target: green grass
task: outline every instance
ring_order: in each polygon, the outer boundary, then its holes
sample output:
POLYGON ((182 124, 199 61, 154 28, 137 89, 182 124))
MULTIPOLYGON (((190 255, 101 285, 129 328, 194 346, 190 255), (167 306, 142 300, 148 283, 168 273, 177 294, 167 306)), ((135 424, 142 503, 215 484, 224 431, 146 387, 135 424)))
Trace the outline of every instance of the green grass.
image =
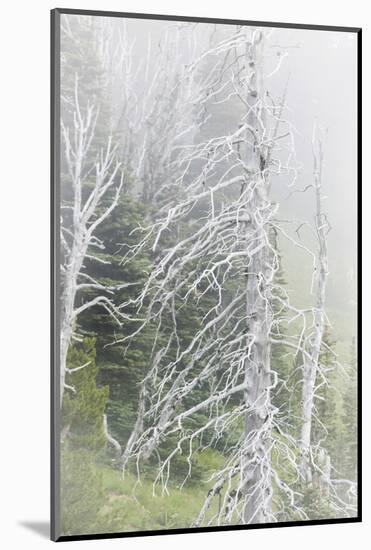
MULTIPOLYGON (((184 528, 190 527, 198 516, 211 485, 206 481, 212 473, 220 468, 223 458, 218 452, 207 449, 196 458, 203 471, 202 480, 194 481, 181 487, 181 481, 169 481, 166 492, 161 492, 161 483, 154 488, 152 479, 142 476, 140 480, 132 473, 126 473, 124 479, 121 471, 104 464, 96 462, 79 453, 66 453, 62 479, 64 489, 62 503, 62 529, 64 535, 110 532, 122 532, 184 528)), ((213 512, 216 505, 212 505, 211 512, 213 512)))
POLYGON ((150 480, 142 479, 140 483, 134 475, 126 474, 124 480, 120 472, 107 468, 102 468, 103 486, 106 503, 100 512, 103 517, 115 517, 115 529, 122 531, 129 531, 157 529, 167 529, 189 527, 194 519, 198 514, 207 493, 207 484, 202 484, 198 487, 186 487, 181 490, 177 485, 169 484, 169 493, 161 495, 161 489, 157 488, 154 495, 153 484, 150 480))

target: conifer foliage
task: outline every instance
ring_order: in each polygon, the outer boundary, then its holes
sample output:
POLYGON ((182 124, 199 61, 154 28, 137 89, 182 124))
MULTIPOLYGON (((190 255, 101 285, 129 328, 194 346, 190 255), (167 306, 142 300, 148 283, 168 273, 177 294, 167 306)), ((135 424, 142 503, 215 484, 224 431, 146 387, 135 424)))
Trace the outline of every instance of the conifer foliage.
POLYGON ((119 19, 63 15, 61 32, 61 355, 61 517, 63 534, 133 531, 143 528, 225 525, 351 517, 356 514, 357 472, 357 351, 353 336, 337 333, 336 313, 327 306, 326 287, 332 268, 326 245, 331 226, 325 209, 322 137, 312 133, 313 164, 311 184, 300 189, 300 171, 295 160, 295 133, 287 98, 287 84, 276 76, 286 55, 265 29, 237 26, 168 25, 155 38, 148 32, 146 47, 137 46, 128 23, 119 19), (298 221, 288 198, 277 200, 285 187, 285 197, 306 191, 313 211, 305 222, 298 221), (173 508, 161 515, 156 508, 167 498, 173 508), (308 304, 304 305, 293 281, 298 279, 308 304), (298 249, 306 260, 291 268, 298 249), (137 518, 129 515, 130 506, 137 511, 137 518))

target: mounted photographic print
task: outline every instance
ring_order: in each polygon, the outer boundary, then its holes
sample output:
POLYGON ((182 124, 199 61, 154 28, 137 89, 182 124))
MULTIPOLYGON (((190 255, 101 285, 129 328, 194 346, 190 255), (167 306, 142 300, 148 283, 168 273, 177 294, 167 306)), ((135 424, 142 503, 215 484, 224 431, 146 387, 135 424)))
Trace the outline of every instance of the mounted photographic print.
POLYGON ((360 521, 360 404, 358 208, 360 197, 360 29, 58 9, 52 11, 52 539, 62 540, 360 521))

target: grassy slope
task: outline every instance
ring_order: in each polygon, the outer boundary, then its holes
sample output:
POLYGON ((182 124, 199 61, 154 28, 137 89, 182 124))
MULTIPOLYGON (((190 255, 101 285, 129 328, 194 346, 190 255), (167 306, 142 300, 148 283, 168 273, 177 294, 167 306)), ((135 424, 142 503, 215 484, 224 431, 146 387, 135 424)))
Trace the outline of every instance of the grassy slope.
POLYGON ((157 488, 157 495, 153 496, 153 483, 143 478, 140 485, 132 474, 126 474, 124 481, 120 472, 106 467, 101 467, 105 504, 98 514, 105 518, 116 518, 111 530, 126 532, 141 530, 151 530, 189 527, 199 513, 207 493, 207 485, 202 483, 184 488, 180 491, 179 486, 169 485, 169 493, 162 496, 157 488))

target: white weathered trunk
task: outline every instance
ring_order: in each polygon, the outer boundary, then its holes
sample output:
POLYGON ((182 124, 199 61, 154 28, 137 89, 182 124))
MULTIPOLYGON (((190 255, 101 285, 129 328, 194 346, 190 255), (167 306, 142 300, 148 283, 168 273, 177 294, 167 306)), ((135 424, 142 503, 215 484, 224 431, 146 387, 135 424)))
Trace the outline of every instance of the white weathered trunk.
MULTIPOLYGON (((85 113, 81 112, 78 93, 78 78, 76 75, 74 97, 74 107, 73 128, 66 127, 62 121, 62 134, 65 150, 65 160, 73 192, 72 216, 71 227, 66 227, 61 223, 61 240, 65 253, 64 264, 60 266, 63 271, 63 290, 61 300, 60 381, 60 406, 62 406, 67 368, 67 360, 68 350, 73 334, 77 315, 84 310, 99 303, 109 311, 114 312, 118 315, 112 302, 105 296, 98 297, 76 308, 75 303, 78 290, 84 288, 94 288, 105 291, 109 289, 88 275, 83 273, 83 263, 89 252, 89 247, 97 246, 101 248, 105 246, 94 235, 95 230, 109 215, 117 204, 123 183, 122 177, 114 196, 108 206, 102 204, 107 192, 115 183, 115 177, 119 167, 118 163, 113 166, 116 148, 112 146, 112 138, 108 138, 105 150, 101 150, 98 159, 92 158, 91 147, 94 139, 97 119, 97 114, 92 106, 88 106, 85 113), (87 198, 83 201, 83 191, 89 172, 95 167, 95 178, 94 185, 87 198), (78 278, 83 276, 88 282, 81 283, 78 278)), ((89 257, 101 261, 90 253, 89 257)))
MULTIPOLYGON (((267 223, 271 209, 267 194, 267 185, 262 164, 265 153, 259 145, 251 152, 251 167, 253 175, 253 185, 247 181, 254 188, 248 199, 246 207, 250 214, 251 221, 246 232, 247 240, 252 239, 261 250, 251 258, 247 257, 246 307, 248 340, 247 345, 248 350, 245 362, 245 377, 247 388, 245 394, 246 404, 252 409, 246 414, 241 479, 245 501, 243 515, 243 519, 246 524, 267 522, 271 511, 271 498, 272 492, 270 470, 270 453, 269 449, 271 413, 270 393, 269 388, 271 384, 270 351, 271 308, 269 295, 272 272, 267 239, 269 228, 267 223)), ((255 31, 252 45, 247 48, 247 65, 252 68, 253 75, 250 79, 250 92, 247 100, 251 108, 247 123, 256 131, 255 142, 262 143, 266 120, 264 109, 263 64, 263 39, 260 31, 255 31)))
POLYGON ((271 496, 270 459, 269 447, 271 414, 269 387, 271 383, 270 364, 270 343, 269 339, 270 327, 270 320, 269 305, 265 302, 267 289, 267 274, 264 266, 265 256, 263 249, 261 254, 257 254, 253 259, 247 282, 246 302, 247 310, 247 321, 249 325, 249 331, 253 336, 255 342, 246 344, 250 347, 249 356, 245 362, 245 370, 247 388, 245 395, 247 404, 252 410, 246 413, 245 424, 245 437, 243 462, 241 476, 245 495, 244 522, 248 524, 266 522, 271 510, 271 496))
POLYGON ((62 406, 64 391, 68 349, 70 344, 73 332, 76 314, 75 311, 75 303, 78 284, 78 277, 81 271, 83 262, 87 252, 87 244, 84 240, 81 233, 81 228, 78 224, 74 231, 74 241, 72 247, 71 254, 68 263, 65 267, 65 284, 62 296, 61 323, 60 376, 60 406, 62 406))
MULTIPOLYGON (((163 460, 159 459, 159 472, 154 485, 160 481, 165 492, 169 475, 171 458, 189 443, 189 465, 191 470, 192 445, 207 431, 216 431, 215 441, 223 433, 233 431, 233 425, 244 423, 245 429, 238 444, 231 451, 224 465, 213 478, 213 487, 209 492, 195 525, 208 521, 219 525, 236 522, 251 524, 272 521, 272 483, 279 477, 272 466, 271 449, 274 443, 272 434, 275 412, 270 393, 277 383, 277 375, 271 369, 271 336, 273 320, 273 279, 278 267, 277 256, 272 238, 276 224, 273 217, 277 208, 269 199, 270 184, 267 173, 274 172, 274 164, 270 157, 275 142, 289 134, 277 135, 284 103, 273 108, 263 85, 263 39, 261 31, 255 30, 248 36, 238 28, 233 36, 217 45, 210 55, 222 50, 225 56, 220 64, 215 64, 215 81, 210 77, 205 99, 224 90, 223 77, 233 88, 224 101, 235 95, 241 110, 241 121, 235 131, 196 145, 184 151, 180 167, 187 169, 197 159, 203 171, 189 182, 181 180, 185 187, 185 196, 174 204, 170 200, 158 222, 146 237, 148 246, 154 251, 164 230, 172 230, 189 215, 190 208, 210 199, 210 214, 204 224, 158 258, 137 304, 141 310, 145 298, 150 297, 146 322, 159 322, 172 311, 175 327, 166 346, 159 349, 144 383, 148 384, 146 404, 141 398, 137 421, 123 456, 124 466, 130 457, 146 460, 167 435, 179 433, 178 446, 163 460), (167 349, 178 337, 175 319, 182 309, 174 303, 174 297, 182 295, 187 280, 190 285, 185 301, 205 282, 219 292, 219 303, 212 308, 186 350, 178 346, 176 360, 166 360, 167 349), (185 399, 207 379, 216 384, 208 397, 184 410, 185 399), (182 422, 200 410, 205 410, 210 416, 205 425, 192 430, 182 422), (224 284, 230 272, 239 276, 240 291, 231 299, 230 289, 224 284), (219 510, 210 520, 206 517, 214 497, 219 498, 219 510), (230 410, 225 405, 232 395, 239 396, 238 405, 230 410), (233 67, 232 75, 223 72, 228 63, 233 67), (229 206, 223 205, 225 192, 229 206), (227 171, 219 178, 219 171, 227 171), (193 264, 198 262, 197 271, 193 264)), ((294 499, 293 491, 278 479, 281 488, 294 499)))
POLYGON ((121 446, 117 440, 112 436, 108 429, 108 426, 107 417, 104 413, 103 418, 103 430, 106 438, 109 444, 113 447, 115 451, 116 459, 119 460, 121 456, 122 450, 121 446))
POLYGON ((322 178, 322 146, 320 141, 318 157, 314 153, 314 185, 316 201, 316 209, 315 224, 319 247, 318 254, 318 262, 319 266, 318 273, 317 301, 313 317, 313 329, 309 339, 309 347, 308 352, 304 357, 304 367, 302 393, 302 420, 300 441, 301 457, 301 463, 300 468, 302 480, 305 485, 312 483, 311 450, 311 439, 314 398, 319 361, 325 324, 325 307, 326 287, 328 272, 328 266, 326 233, 328 230, 328 224, 322 209, 321 178, 322 178))

